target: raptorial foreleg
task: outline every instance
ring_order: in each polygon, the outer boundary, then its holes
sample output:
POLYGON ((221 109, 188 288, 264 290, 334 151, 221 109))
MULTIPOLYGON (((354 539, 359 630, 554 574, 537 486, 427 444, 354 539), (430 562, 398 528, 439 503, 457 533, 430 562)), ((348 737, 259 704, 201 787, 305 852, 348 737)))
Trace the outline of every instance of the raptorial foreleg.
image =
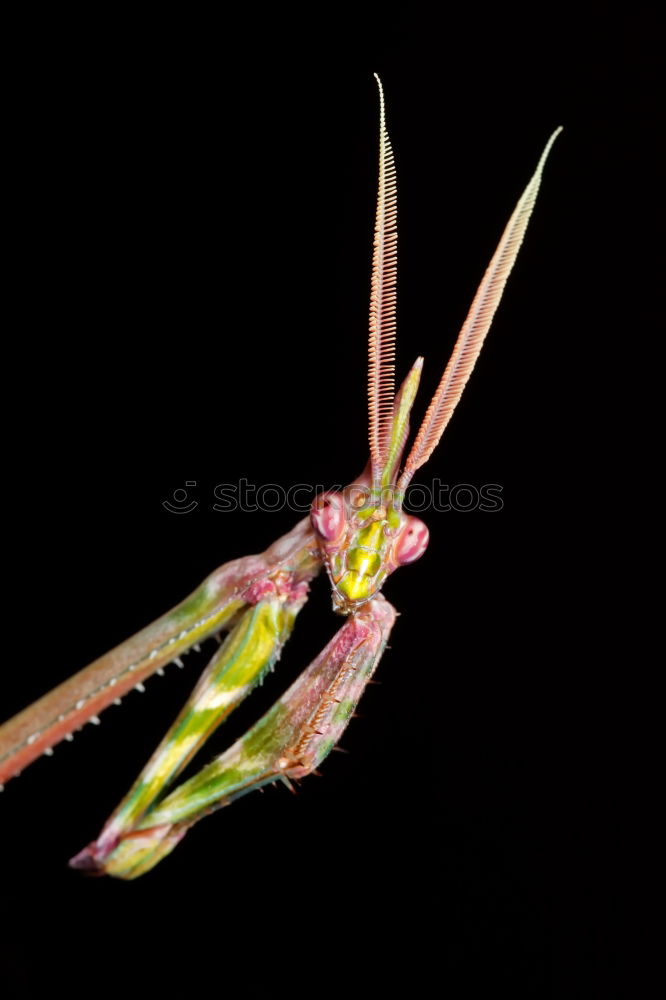
POLYGON ((254 789, 275 781, 302 778, 315 770, 337 743, 380 659, 396 616, 394 608, 382 597, 378 596, 349 618, 323 651, 256 725, 219 757, 149 810, 133 828, 125 831, 115 842, 102 838, 85 849, 71 861, 72 865, 127 879, 135 878, 150 869, 172 850, 191 826, 203 817, 254 789))

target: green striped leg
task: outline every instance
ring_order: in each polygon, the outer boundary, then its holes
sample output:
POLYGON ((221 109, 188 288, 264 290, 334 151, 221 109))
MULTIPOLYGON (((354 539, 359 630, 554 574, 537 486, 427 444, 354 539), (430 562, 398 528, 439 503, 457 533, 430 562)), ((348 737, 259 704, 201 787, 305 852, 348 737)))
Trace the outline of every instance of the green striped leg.
POLYGON ((74 867, 99 869, 100 863, 123 837, 130 836, 139 823, 213 732, 273 667, 293 627, 297 615, 307 597, 307 584, 300 584, 285 593, 270 580, 263 587, 270 592, 255 604, 241 613, 235 625, 206 668, 186 704, 128 793, 107 822, 99 838, 73 859, 71 863, 74 867))
POLYGON ((176 846, 190 827, 200 819, 254 789, 275 781, 301 778, 314 771, 337 743, 380 659, 397 613, 383 597, 378 596, 349 618, 323 651, 256 725, 219 757, 147 811, 139 822, 119 839, 111 849, 97 854, 93 866, 100 872, 126 879, 133 879, 151 869, 176 846))

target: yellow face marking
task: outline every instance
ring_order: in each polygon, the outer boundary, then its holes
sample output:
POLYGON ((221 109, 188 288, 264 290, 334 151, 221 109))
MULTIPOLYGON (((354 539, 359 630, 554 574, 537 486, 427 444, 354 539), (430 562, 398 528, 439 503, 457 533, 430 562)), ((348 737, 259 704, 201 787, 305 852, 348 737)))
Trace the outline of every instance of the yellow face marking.
POLYGON ((370 582, 367 577, 353 570, 348 570, 338 585, 338 589, 348 601, 366 600, 370 593, 370 582))
POLYGON ((374 577, 379 570, 381 565, 381 559, 378 553, 359 547, 355 547, 349 551, 347 562, 348 569, 353 570, 367 577, 374 577))

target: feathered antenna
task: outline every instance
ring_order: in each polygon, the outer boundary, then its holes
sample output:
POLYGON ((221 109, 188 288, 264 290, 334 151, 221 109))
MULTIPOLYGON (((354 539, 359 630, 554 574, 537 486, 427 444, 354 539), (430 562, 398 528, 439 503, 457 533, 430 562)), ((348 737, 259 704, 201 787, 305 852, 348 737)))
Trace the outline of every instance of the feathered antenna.
POLYGON ((404 490, 414 474, 428 459, 437 445, 458 403, 478 357, 498 306, 508 278, 516 259, 538 194, 543 168, 553 143, 561 131, 559 126, 548 140, 534 174, 522 195, 505 229, 498 246, 477 291, 437 390, 429 406, 399 481, 399 489, 404 490))
POLYGON ((383 88, 379 76, 374 74, 379 89, 380 119, 379 178, 371 284, 368 389, 369 417, 369 437, 373 471, 373 481, 376 486, 388 453, 395 391, 394 377, 395 367, 397 248, 397 201, 394 158, 385 123, 385 112, 383 88))

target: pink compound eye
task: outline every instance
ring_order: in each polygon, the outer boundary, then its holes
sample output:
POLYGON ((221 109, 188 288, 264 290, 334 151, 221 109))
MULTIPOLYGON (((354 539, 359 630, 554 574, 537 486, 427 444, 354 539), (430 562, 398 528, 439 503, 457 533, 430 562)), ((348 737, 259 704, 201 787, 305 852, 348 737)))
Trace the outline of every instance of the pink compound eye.
POLYGON ((342 497, 338 494, 327 493, 316 498, 311 507, 311 522, 315 531, 325 542, 333 542, 341 538, 345 528, 346 521, 342 497))
POLYGON ((414 562, 423 555, 427 547, 429 539, 429 532, 425 523, 416 517, 406 516, 404 525, 394 543, 393 556, 397 565, 404 565, 414 562))

